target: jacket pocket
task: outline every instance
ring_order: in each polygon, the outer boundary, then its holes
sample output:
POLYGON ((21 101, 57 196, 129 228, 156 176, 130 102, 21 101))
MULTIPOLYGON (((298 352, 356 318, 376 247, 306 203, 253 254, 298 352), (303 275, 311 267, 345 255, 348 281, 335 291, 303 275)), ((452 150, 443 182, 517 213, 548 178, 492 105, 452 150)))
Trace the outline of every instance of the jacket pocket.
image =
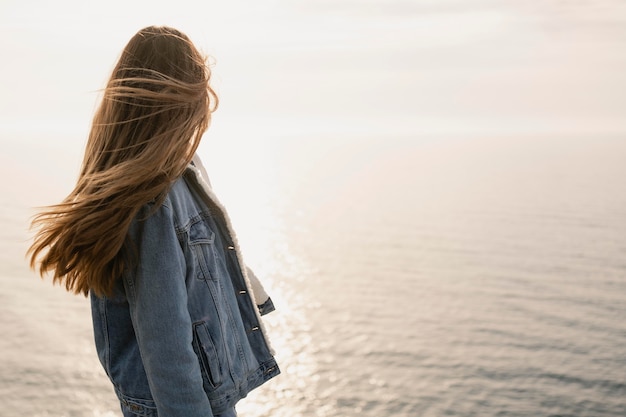
POLYGON ((144 400, 132 398, 124 395, 118 394, 120 400, 122 412, 124 416, 151 417, 157 417, 157 409, 154 401, 150 400, 144 400))
POLYGON ((211 337, 207 324, 204 322, 194 323, 193 345, 200 362, 203 379, 210 387, 214 389, 218 387, 222 384, 222 371, 215 345, 211 337))
POLYGON ((191 224, 188 234, 189 245, 195 256, 197 263, 196 267, 197 271, 196 275, 199 279, 208 280, 217 280, 216 257, 214 246, 215 234, 205 223, 202 218, 191 224))

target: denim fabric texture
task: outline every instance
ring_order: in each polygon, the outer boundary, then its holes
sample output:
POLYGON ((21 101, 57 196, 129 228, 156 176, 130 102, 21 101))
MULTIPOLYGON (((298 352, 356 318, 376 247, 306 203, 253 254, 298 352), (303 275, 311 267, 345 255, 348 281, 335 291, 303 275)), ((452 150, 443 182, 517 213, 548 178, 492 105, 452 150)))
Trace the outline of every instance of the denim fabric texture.
POLYGON ((234 405, 252 390, 280 373, 264 331, 260 316, 274 309, 271 299, 259 299, 253 294, 248 274, 226 212, 192 167, 173 185, 162 205, 146 204, 133 221, 128 233, 128 249, 136 260, 117 283, 114 297, 90 296, 97 353, 120 401, 124 416, 212 417, 220 415, 234 415, 234 405))
POLYGON ((216 417, 237 417, 237 413, 234 407, 233 409, 228 410, 225 412, 219 415, 215 416, 216 417))

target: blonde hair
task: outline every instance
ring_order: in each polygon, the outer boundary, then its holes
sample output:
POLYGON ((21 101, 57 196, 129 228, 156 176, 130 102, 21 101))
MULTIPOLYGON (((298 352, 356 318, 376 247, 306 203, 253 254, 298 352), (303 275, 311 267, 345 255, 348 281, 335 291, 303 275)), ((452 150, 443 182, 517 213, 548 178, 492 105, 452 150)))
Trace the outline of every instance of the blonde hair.
POLYGON ((74 190, 59 204, 49 207, 35 216, 32 223, 33 228, 38 229, 29 251, 31 267, 35 268, 40 258, 39 272, 42 277, 47 271, 53 271, 53 282, 63 284, 68 291, 87 295, 90 290, 99 295, 110 295, 128 260, 122 253, 130 223, 144 204, 151 201, 162 202, 173 182, 180 177, 191 160, 218 104, 217 96, 210 86, 210 72, 205 58, 194 46, 186 35, 172 28, 151 26, 140 30, 125 47, 104 90, 101 103, 94 116, 78 180, 74 190))

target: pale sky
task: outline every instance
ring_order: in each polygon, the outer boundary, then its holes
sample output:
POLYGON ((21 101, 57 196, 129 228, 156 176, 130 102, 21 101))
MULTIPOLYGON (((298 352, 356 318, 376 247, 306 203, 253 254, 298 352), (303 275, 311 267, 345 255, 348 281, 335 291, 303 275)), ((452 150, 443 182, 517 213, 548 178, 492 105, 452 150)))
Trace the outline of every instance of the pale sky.
POLYGON ((626 132, 626 4, 619 0, 591 0, 576 2, 552 0, 520 0, 498 1, 476 0, 354 0, 112 1, 100 2, 1 0, 0 5, 0 53, 1 57, 0 132, 65 130, 86 131, 96 102, 98 89, 102 87, 122 47, 139 28, 153 24, 171 25, 187 33, 201 49, 215 58, 214 81, 222 102, 214 118, 214 128, 237 133, 272 132, 279 134, 391 134, 501 132, 626 132))

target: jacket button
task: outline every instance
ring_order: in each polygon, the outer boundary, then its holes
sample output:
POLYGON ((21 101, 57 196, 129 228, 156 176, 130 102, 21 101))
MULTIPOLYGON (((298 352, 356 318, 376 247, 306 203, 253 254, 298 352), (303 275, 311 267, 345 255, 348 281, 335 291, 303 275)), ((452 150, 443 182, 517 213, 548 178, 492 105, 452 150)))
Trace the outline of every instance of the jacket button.
POLYGON ((228 246, 227 249, 229 250, 233 250, 236 248, 233 246, 228 246))
POLYGON ((241 295, 248 293, 244 290, 240 290, 239 293, 239 294, 243 294, 241 295))

